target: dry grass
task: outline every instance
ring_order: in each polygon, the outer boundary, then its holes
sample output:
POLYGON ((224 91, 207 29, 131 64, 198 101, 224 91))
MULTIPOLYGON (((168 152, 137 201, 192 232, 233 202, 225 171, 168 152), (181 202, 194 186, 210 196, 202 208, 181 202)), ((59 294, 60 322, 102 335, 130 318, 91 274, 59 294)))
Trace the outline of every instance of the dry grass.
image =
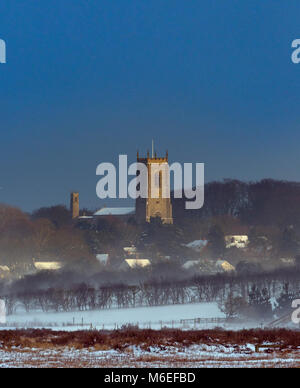
POLYGON ((131 346, 138 346, 144 350, 148 350, 152 347, 157 347, 163 350, 172 346, 185 348, 194 345, 205 344, 209 345, 240 346, 249 343, 260 345, 264 343, 268 343, 277 344, 279 349, 298 349, 300 346, 300 331, 291 331, 286 329, 229 331, 221 330, 205 330, 197 331, 165 330, 158 331, 152 330, 148 330, 127 329, 116 331, 107 332, 99 331, 81 331, 71 332, 44 330, 26 330, 0 331, 0 343, 5 350, 13 347, 24 348, 50 349, 64 347, 80 349, 92 348, 102 350, 107 350, 111 349, 116 350, 123 351, 131 346))

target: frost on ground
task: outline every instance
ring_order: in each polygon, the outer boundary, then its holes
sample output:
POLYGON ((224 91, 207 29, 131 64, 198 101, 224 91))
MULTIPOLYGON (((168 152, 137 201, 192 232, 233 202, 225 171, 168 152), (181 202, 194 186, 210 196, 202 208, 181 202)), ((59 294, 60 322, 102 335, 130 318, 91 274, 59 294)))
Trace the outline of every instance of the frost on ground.
POLYGON ((145 368, 157 367, 176 368, 208 368, 212 367, 223 368, 231 367, 232 368, 275 368, 300 367, 300 355, 299 350, 287 352, 255 353, 249 347, 237 348, 218 346, 211 346, 197 345, 187 348, 178 349, 177 347, 170 347, 166 349, 162 349, 153 347, 147 351, 141 349, 137 347, 130 347, 123 351, 109 350, 97 350, 96 348, 86 349, 71 349, 67 348, 40 350, 41 349, 22 349, 0 350, 0 368, 58 368, 124 368, 128 367, 145 368))
POLYGON ((34 368, 49 367, 58 368, 63 367, 98 368, 111 367, 115 368, 136 367, 143 368, 158 367, 205 368, 216 367, 220 368, 233 367, 259 368, 263 367, 274 368, 300 367, 300 332, 281 329, 277 330, 253 330, 235 331, 213 330, 193 331, 167 330, 162 331, 129 329, 118 331, 105 332, 95 331, 63 332, 47 330, 26 330, 4 331, 0 332, 0 367, 5 368, 30 367, 34 368))

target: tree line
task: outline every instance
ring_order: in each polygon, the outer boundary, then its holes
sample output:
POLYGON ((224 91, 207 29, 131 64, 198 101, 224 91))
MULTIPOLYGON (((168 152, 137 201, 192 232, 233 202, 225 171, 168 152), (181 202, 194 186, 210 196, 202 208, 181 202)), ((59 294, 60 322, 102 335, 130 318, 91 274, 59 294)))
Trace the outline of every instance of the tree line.
POLYGON ((260 317, 272 313, 271 298, 278 300, 281 308, 290 306, 293 299, 297 299, 300 292, 300 281, 299 272, 290 270, 269 272, 247 276, 239 276, 219 275, 203 277, 196 277, 182 281, 153 280, 136 285, 122 284, 104 284, 100 286, 90 283, 83 283, 57 287, 41 288, 33 288, 29 286, 17 292, 15 286, 11 285, 2 289, 0 297, 5 300, 8 314, 12 314, 21 306, 27 312, 40 310, 44 312, 63 312, 93 310, 115 308, 127 308, 199 303, 217 302, 225 308, 226 314, 231 317, 246 305, 256 307, 260 317))
POLYGON ((185 199, 173 199, 173 207, 174 215, 178 221, 193 217, 198 218, 207 218, 223 216, 229 216, 237 218, 247 225, 275 226, 284 227, 292 224, 299 229, 300 225, 300 182, 294 182, 266 179, 256 182, 245 182, 237 180, 228 179, 218 182, 210 182, 205 185, 205 202, 203 208, 195 211, 188 211, 184 209, 184 203, 185 199))

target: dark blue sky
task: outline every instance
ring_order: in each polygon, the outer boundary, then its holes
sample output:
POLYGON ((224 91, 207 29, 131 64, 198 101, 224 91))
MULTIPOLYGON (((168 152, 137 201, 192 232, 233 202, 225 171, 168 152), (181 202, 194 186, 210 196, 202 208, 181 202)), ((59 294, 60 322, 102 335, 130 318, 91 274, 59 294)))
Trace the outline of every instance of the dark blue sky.
POLYGON ((96 198, 96 165, 103 161, 115 161, 118 154, 127 153, 133 162, 138 148, 145 152, 151 145, 151 138, 155 139, 158 151, 164 152, 168 147, 171 161, 204 162, 206 166, 206 180, 219 179, 230 177, 246 180, 254 180, 269 177, 300 181, 300 66, 291 63, 291 42, 300 36, 300 0, 225 0, 163 0, 42 0, 2 0, 0 4, 0 37, 7 42, 7 65, 0 65, 1 127, 0 158, 0 201, 17 205, 28 211, 41 206, 67 202, 70 190, 80 190, 82 206, 99 207, 104 204, 96 198))

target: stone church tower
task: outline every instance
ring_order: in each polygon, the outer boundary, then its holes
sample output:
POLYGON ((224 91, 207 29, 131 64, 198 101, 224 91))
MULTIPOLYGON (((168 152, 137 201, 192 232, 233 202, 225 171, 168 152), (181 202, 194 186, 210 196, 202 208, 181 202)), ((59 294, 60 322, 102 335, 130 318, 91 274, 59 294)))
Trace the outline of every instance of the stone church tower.
POLYGON ((173 220, 171 198, 164 198, 163 192, 168 192, 170 188, 170 176, 164 173, 164 168, 168 167, 168 151, 165 157, 158 157, 152 150, 152 158, 148 152, 146 158, 140 158, 138 153, 136 162, 146 164, 148 171, 148 199, 141 198, 137 198, 136 203, 136 217, 138 222, 150 222, 151 218, 160 218, 163 224, 173 224, 173 220))
POLYGON ((72 194, 71 192, 70 210, 71 210, 72 218, 75 219, 79 217, 79 193, 75 192, 73 192, 72 194))

